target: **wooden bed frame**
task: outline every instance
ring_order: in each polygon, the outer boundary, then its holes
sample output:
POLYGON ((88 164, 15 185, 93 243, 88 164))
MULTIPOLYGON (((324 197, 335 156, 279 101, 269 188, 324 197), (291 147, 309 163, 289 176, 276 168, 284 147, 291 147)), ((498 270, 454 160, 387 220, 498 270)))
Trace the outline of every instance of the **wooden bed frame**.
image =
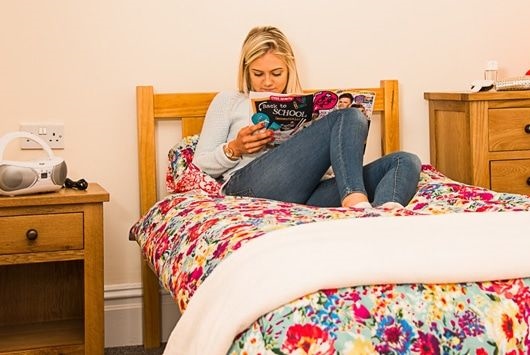
MULTIPOLYGON (((200 133, 205 114, 210 103, 216 93, 155 93, 153 86, 140 86, 136 87, 137 101, 138 155, 139 171, 140 205, 140 215, 144 214, 157 202, 156 149, 155 128, 157 120, 180 120, 182 127, 182 137, 200 133)), ((381 150, 384 155, 400 148, 398 84, 398 80, 381 80, 378 88, 360 88, 376 92, 376 100, 374 106, 374 112, 379 113, 381 118, 381 150)), ((161 301, 159 281, 142 256, 141 266, 143 294, 143 342, 145 348, 155 348, 160 346, 161 336, 161 301)))

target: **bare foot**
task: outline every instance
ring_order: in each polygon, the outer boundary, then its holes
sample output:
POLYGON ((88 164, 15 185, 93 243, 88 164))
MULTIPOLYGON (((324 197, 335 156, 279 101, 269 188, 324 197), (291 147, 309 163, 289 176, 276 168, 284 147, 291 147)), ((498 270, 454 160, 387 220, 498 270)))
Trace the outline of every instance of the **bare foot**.
POLYGON ((366 195, 362 193, 356 192, 354 192, 345 197, 342 201, 342 207, 353 207, 357 204, 363 202, 368 202, 368 199, 366 195))
POLYGON ((392 210, 402 208, 404 208, 404 206, 397 202, 389 201, 390 202, 386 202, 380 206, 384 208, 384 209, 388 209, 392 210))

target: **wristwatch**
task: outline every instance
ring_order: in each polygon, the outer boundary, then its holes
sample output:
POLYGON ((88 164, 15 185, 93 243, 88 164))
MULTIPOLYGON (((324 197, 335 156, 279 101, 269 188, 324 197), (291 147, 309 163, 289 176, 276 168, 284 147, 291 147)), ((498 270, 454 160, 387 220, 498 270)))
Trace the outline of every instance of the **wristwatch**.
POLYGON ((235 154, 234 150, 229 147, 228 143, 226 143, 223 148, 224 153, 227 158, 231 160, 236 161, 240 159, 240 157, 236 157, 235 154))

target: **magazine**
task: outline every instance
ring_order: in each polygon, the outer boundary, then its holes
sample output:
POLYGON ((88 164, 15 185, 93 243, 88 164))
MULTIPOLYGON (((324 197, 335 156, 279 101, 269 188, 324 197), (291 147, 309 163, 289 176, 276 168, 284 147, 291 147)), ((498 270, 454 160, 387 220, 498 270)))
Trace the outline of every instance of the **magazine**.
POLYGON ((273 130, 275 139, 273 145, 278 145, 282 143, 300 130, 309 125, 314 118, 313 113, 313 94, 294 94, 288 95, 265 93, 257 93, 251 92, 250 96, 251 100, 251 119, 253 124, 264 122, 265 128, 273 130))
POLYGON ((350 107, 356 107, 365 115, 366 119, 370 122, 373 112, 373 108, 375 100, 375 92, 370 91, 352 90, 331 90, 319 91, 314 93, 294 94, 280 94, 257 92, 251 92, 249 96, 251 103, 251 120, 254 125, 260 122, 265 122, 265 127, 274 131, 274 141, 273 146, 279 145, 304 128, 308 126, 316 120, 320 119, 330 112, 338 109, 350 107))
POLYGON ((366 119, 370 121, 372 118, 375 99, 375 92, 364 90, 352 90, 344 89, 346 90, 324 91, 316 92, 314 95, 314 110, 317 115, 317 119, 322 117, 334 110, 351 107, 357 108, 365 115, 366 119))

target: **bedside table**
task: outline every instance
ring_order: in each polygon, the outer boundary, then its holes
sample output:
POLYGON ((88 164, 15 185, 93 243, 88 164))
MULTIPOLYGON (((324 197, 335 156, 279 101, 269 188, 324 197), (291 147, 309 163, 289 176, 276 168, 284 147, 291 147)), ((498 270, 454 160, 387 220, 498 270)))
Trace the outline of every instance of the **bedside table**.
POLYGON ((99 184, 89 183, 87 190, 62 189, 56 192, 12 197, 0 197, 0 353, 33 354, 51 353, 56 354, 104 354, 103 273, 103 202, 109 201, 109 195, 99 184))
POLYGON ((459 93, 425 93, 423 97, 429 101, 430 157, 432 165, 450 178, 465 183, 479 186, 501 192, 508 192, 530 195, 530 91, 504 91, 500 92, 459 93))

